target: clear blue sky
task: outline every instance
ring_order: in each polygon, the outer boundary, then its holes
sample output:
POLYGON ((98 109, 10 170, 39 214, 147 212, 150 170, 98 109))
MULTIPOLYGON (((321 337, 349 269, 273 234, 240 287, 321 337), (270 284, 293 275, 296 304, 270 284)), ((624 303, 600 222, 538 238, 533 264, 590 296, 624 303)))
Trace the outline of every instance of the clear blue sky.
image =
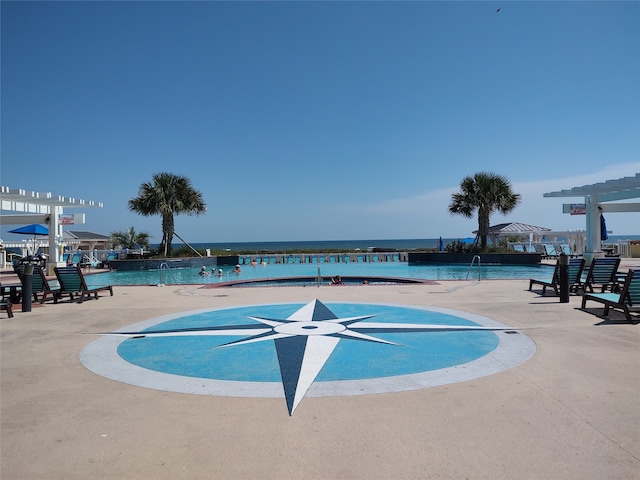
MULTIPOLYGON (((545 199, 543 193, 636 174, 640 169, 640 2, 17 2, 1 1, 2 122, 1 181, 3 186, 103 202, 105 208, 84 210, 88 223, 72 228, 106 234, 131 226, 151 234, 153 243, 161 241, 160 217, 142 217, 128 210, 127 202, 154 173, 165 171, 189 177, 208 203, 207 215, 176 217, 176 231, 189 242, 465 237, 478 227, 476 220, 448 214, 447 207, 462 178, 483 170, 505 175, 524 200, 509 216, 495 215, 491 223, 515 221, 556 229, 585 228, 584 219, 561 214, 561 205, 582 199, 545 199)), ((640 234, 639 214, 610 214, 606 221, 615 234, 640 234)))

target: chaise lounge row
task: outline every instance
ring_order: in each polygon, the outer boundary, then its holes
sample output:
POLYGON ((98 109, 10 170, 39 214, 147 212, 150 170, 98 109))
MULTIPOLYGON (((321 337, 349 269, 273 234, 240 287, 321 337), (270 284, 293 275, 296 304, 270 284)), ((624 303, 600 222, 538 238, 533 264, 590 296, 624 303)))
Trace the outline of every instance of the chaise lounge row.
MULTIPOLYGON (((595 257, 584 276, 584 259, 578 258, 570 258, 568 272, 570 293, 578 294, 582 291, 582 307, 584 310, 587 300, 595 301, 604 304, 604 315, 608 316, 610 309, 618 309, 622 311, 628 321, 632 322, 631 311, 640 311, 640 270, 630 269, 623 278, 618 272, 620 257, 595 257)), ((546 288, 553 288, 555 294, 559 295, 560 281, 560 262, 557 261, 551 280, 530 279, 529 290, 530 292, 535 284, 542 286, 542 294, 546 293, 546 288)))
MULTIPOLYGON (((34 265, 33 273, 31 277, 31 288, 33 300, 42 304, 50 295, 56 304, 63 296, 68 295, 72 302, 77 296, 79 304, 83 302, 85 298, 91 298, 92 294, 97 300, 99 291, 109 291, 110 295, 113 296, 113 289, 112 285, 97 286, 88 286, 81 270, 79 266, 54 267, 54 271, 59 285, 58 287, 52 287, 40 266, 34 265)), ((25 266, 21 265, 14 268, 18 275, 24 291, 25 280, 24 267, 25 266)))

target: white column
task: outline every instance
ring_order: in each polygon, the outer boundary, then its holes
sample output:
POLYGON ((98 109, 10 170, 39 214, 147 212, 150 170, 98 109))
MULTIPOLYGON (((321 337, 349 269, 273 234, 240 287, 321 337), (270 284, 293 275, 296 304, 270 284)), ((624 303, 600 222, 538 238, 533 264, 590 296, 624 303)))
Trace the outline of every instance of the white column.
POLYGON ((590 263, 592 258, 600 255, 601 251, 600 228, 600 215, 598 209, 598 195, 591 195, 589 196, 585 196, 586 212, 586 244, 585 259, 587 263, 590 263))
POLYGON ((49 231, 49 253, 50 255, 48 265, 48 270, 47 274, 52 275, 54 266, 60 266, 60 258, 59 246, 56 242, 56 237, 62 237, 62 227, 59 222, 59 215, 63 213, 63 206, 53 206, 51 210, 50 218, 48 227, 49 231))

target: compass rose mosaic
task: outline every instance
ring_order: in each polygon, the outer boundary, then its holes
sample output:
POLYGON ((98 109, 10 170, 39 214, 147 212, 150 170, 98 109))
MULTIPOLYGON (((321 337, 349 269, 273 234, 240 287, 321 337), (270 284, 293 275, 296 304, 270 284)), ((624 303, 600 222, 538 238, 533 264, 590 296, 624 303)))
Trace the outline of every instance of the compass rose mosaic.
POLYGON ((90 370, 107 378, 135 385, 162 390, 207 395, 254 397, 284 397, 290 416, 305 397, 355 395, 410 390, 464 381, 500 372, 524 362, 535 353, 535 344, 529 337, 506 325, 486 317, 448 309, 381 304, 343 303, 324 304, 317 299, 307 304, 280 304, 201 310, 159 317, 112 332, 104 333, 81 352, 81 361, 90 370))

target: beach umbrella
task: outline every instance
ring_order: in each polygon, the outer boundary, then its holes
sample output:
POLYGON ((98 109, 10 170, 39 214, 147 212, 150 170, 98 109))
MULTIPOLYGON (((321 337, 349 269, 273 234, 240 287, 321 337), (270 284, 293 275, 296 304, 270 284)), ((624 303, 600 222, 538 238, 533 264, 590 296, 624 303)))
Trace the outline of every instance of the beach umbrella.
POLYGON ((603 215, 601 213, 600 216, 600 220, 601 236, 601 240, 603 241, 608 239, 607 229, 606 225, 606 221, 603 215))
POLYGON ((38 224, 30 224, 32 225, 27 225, 16 229, 10 230, 9 233, 19 234, 24 235, 33 235, 34 245, 34 255, 36 248, 36 236, 47 236, 49 233, 48 229, 38 224))
POLYGON ((439 244, 438 249, 439 247, 439 252, 443 252, 444 251, 444 247, 442 237, 439 237, 439 244))

